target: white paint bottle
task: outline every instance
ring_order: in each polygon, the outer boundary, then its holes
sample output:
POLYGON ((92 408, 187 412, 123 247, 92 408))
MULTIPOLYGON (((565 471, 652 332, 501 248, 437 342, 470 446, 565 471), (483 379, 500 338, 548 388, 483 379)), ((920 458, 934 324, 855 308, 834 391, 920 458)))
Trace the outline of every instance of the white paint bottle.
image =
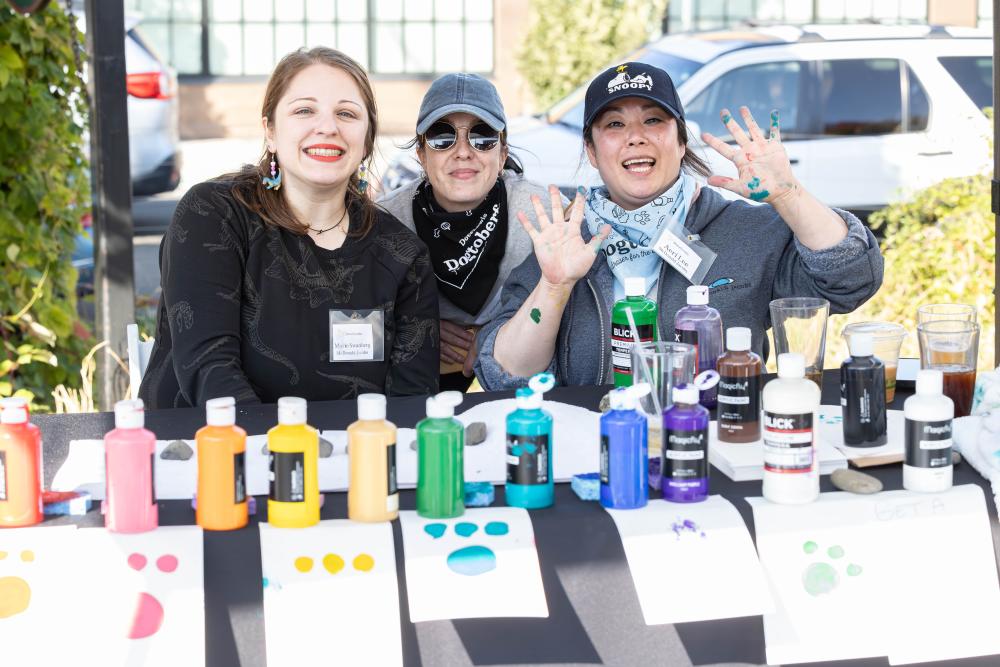
POLYGON ((905 457, 903 467, 903 485, 905 489, 918 492, 940 492, 950 489, 953 483, 952 444, 952 427, 954 415, 954 402, 943 394, 943 374, 940 370, 926 369, 919 371, 916 381, 916 393, 904 401, 905 433, 905 457))
POLYGON ((781 504, 804 504, 814 501, 819 495, 819 467, 816 452, 816 430, 820 400, 820 389, 816 384, 804 377, 805 366, 804 357, 796 352, 778 355, 778 377, 765 385, 762 395, 764 417, 763 426, 763 449, 764 455, 763 496, 770 501, 781 504))

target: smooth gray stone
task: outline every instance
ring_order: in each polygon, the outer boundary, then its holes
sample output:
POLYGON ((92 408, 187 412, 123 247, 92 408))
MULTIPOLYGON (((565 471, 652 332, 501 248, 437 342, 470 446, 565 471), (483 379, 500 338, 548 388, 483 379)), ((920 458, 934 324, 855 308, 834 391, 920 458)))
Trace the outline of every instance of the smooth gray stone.
POLYGON ((602 397, 599 404, 598 411, 602 414, 610 410, 610 392, 602 397))
POLYGON ((466 446, 473 446, 478 445, 486 440, 487 430, 486 424, 483 422, 473 422, 466 427, 465 434, 465 442, 466 446))
POLYGON ((962 457, 959 452, 952 450, 952 465, 959 465, 962 461, 962 457))
POLYGON ((319 458, 330 458, 333 454, 333 444, 324 438, 320 437, 319 440, 319 458))
POLYGON ((265 455, 269 454, 268 446, 267 445, 266 440, 265 442, 261 449, 261 453, 265 455))
POLYGON ((417 451, 417 445, 416 440, 412 440, 409 446, 409 448, 413 451, 417 451))
POLYGON ((852 493, 859 494, 872 494, 880 492, 883 488, 882 482, 873 476, 854 470, 848 468, 835 470, 831 475, 831 481, 836 488, 852 493))
POLYGON ((174 440, 164 449, 160 456, 164 460, 176 460, 185 461, 191 459, 194 453, 192 448, 188 444, 182 440, 174 440))

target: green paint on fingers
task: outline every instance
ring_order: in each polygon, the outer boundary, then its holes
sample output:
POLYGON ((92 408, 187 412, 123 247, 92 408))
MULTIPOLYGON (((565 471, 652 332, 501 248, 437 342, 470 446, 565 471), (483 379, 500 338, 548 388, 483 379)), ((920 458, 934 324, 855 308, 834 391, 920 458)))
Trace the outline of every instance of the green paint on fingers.
POLYGON ((763 190, 759 191, 750 193, 749 198, 755 201, 762 201, 766 199, 770 194, 768 190, 763 190))
POLYGON ((541 311, 537 308, 533 308, 530 312, 530 317, 534 323, 539 324, 541 317, 541 311))
POLYGON ((732 117, 727 113, 722 115, 722 119, 723 123, 727 125, 731 121, 732 117))
POLYGON ((747 184, 750 189, 753 190, 757 189, 760 185, 760 181, 759 177, 755 177, 750 180, 747 184))
POLYGON ((772 128, 777 128, 779 125, 779 114, 777 110, 775 110, 770 113, 771 125, 772 128))

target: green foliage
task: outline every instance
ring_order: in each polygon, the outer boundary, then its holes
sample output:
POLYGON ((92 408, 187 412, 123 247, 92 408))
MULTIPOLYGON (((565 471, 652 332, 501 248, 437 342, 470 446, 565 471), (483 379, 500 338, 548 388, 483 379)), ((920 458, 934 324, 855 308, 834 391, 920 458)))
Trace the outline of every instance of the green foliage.
POLYGON ((527 81, 540 108, 545 108, 591 78, 597 71, 642 45, 653 35, 658 33, 668 0, 531 0, 531 25, 517 56, 518 69, 527 81))
POLYGON ((88 333, 76 319, 75 289, 77 276, 69 261, 82 217, 89 207, 88 169, 83 150, 83 128, 86 117, 84 86, 73 43, 83 43, 77 27, 55 2, 43 11, 28 18, 0 4, 0 337, 0 397, 17 393, 32 398, 35 409, 49 409, 50 391, 60 382, 72 387, 80 386, 80 360, 86 352, 88 333))

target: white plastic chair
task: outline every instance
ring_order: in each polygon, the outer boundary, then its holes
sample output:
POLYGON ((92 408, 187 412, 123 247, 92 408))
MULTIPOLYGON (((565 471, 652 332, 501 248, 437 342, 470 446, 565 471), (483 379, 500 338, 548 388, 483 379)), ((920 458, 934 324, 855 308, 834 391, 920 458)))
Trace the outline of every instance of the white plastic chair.
POLYGON ((137 324, 133 323, 126 326, 127 340, 128 363, 130 382, 130 398, 134 399, 138 398, 139 387, 148 365, 149 360, 154 344, 154 339, 140 341, 137 324))

